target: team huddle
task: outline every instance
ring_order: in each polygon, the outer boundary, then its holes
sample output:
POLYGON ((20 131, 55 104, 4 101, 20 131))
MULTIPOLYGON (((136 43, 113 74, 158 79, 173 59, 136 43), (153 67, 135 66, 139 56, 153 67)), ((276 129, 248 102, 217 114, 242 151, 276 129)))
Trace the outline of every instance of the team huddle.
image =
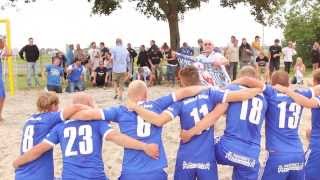
POLYGON ((60 144, 63 160, 62 179, 86 180, 90 179, 101 180, 109 179, 105 175, 102 157, 102 146, 104 139, 125 147, 120 180, 165 180, 169 178, 164 170, 167 166, 166 155, 162 140, 162 126, 179 116, 181 128, 180 143, 177 155, 174 176, 174 180, 219 180, 217 164, 233 166, 232 180, 255 180, 259 179, 268 180, 314 180, 319 179, 320 155, 320 107, 320 70, 314 71, 313 76, 314 87, 306 89, 295 89, 289 88, 289 77, 287 73, 282 71, 275 71, 271 78, 271 84, 267 85, 258 79, 259 75, 255 68, 248 66, 242 68, 237 79, 223 89, 201 86, 201 78, 197 68, 193 66, 187 66, 180 69, 179 76, 182 87, 174 92, 154 100, 148 100, 148 90, 146 84, 139 80, 133 81, 129 84, 126 105, 122 105, 98 109, 92 97, 84 93, 79 93, 73 96, 73 104, 65 107, 59 112, 59 98, 53 93, 47 92, 40 95, 37 102, 39 113, 28 118, 23 129, 21 144, 21 155, 12 163, 16 169, 15 176, 16 180, 54 180, 53 150, 54 144, 60 144), (305 154, 298 132, 303 107, 312 109, 312 126, 309 149, 305 154), (259 161, 261 138, 261 130, 265 122, 266 147, 269 155, 265 165, 261 166, 259 161), (225 114, 226 116, 226 127, 222 136, 215 139, 213 125, 225 114), (110 122, 118 123, 121 132, 112 129, 110 122))

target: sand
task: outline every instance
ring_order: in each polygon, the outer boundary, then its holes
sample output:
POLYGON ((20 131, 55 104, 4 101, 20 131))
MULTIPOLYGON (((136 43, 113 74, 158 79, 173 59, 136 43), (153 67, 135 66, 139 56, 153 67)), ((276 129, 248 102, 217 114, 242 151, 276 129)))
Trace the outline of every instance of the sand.
MULTIPOLYGON (((14 170, 11 164, 14 159, 18 156, 22 130, 23 125, 26 118, 36 111, 35 101, 40 90, 32 90, 28 91, 18 91, 15 96, 7 98, 4 110, 4 115, 5 121, 0 122, 0 180, 9 180, 14 179, 14 170)), ((168 167, 166 170, 169 175, 169 180, 173 179, 173 175, 177 149, 178 150, 180 126, 178 120, 166 124, 163 133, 163 139, 168 160, 168 167)), ((105 142, 103 148, 103 157, 105 164, 105 171, 108 177, 112 180, 116 180, 119 176, 121 169, 122 156, 123 152, 122 148, 110 142, 105 142)), ((113 93, 111 89, 104 90, 102 89, 91 89, 86 91, 94 97, 100 107, 105 107, 119 104, 119 101, 113 100, 113 93)), ((310 114, 309 110, 305 110, 300 128, 300 134, 306 148, 307 142, 305 138, 304 132, 310 123, 310 114)), ((167 87, 151 87, 149 93, 150 99, 152 99, 166 94, 175 89, 167 87)), ((54 151, 55 167, 55 176, 61 176, 62 160, 60 153, 60 148, 57 146, 54 151)), ((219 166, 219 179, 224 180, 231 179, 231 172, 232 168, 225 166, 219 166)), ((60 95, 61 107, 71 103, 71 95, 65 93, 60 95)), ((224 119, 222 118, 215 127, 217 136, 223 134, 224 123, 224 119)), ((262 146, 261 161, 263 164, 266 154, 264 147, 264 137, 263 135, 262 146)), ((117 125, 113 126, 117 129, 117 125)))

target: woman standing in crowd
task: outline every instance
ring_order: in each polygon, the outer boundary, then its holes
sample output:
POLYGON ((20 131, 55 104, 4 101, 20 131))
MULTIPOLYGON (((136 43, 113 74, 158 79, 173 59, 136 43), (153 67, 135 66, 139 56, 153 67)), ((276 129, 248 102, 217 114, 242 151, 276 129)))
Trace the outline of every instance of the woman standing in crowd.
POLYGON ((313 47, 311 52, 312 58, 313 70, 315 70, 319 68, 320 58, 320 47, 318 42, 314 42, 313 47))
POLYGON ((283 48, 282 53, 283 51, 284 59, 285 70, 289 75, 291 67, 291 66, 293 62, 293 55, 294 57, 297 53, 295 49, 294 43, 291 41, 289 41, 287 47, 283 48))
POLYGON ((170 48, 169 53, 167 57, 167 69, 166 73, 168 82, 170 83, 171 80, 171 85, 174 86, 175 86, 176 80, 176 72, 178 65, 178 61, 174 53, 173 54, 171 49, 170 48))
POLYGON ((92 79, 93 77, 93 71, 99 66, 100 56, 100 50, 96 47, 96 43, 94 42, 92 42, 90 46, 91 50, 90 48, 88 52, 90 57, 88 68, 88 69, 90 73, 92 79))
POLYGON ((140 68, 141 67, 147 66, 150 70, 151 68, 151 66, 148 60, 148 55, 144 45, 142 45, 141 44, 139 53, 138 57, 137 64, 140 68))
POLYGON ((242 41, 242 43, 239 49, 239 54, 240 68, 241 68, 247 65, 252 65, 252 58, 253 52, 251 47, 247 42, 245 38, 243 38, 242 41))
POLYGON ((261 78, 266 81, 268 81, 268 64, 269 60, 267 56, 265 55, 263 51, 260 51, 256 59, 257 66, 258 70, 259 73, 261 78))

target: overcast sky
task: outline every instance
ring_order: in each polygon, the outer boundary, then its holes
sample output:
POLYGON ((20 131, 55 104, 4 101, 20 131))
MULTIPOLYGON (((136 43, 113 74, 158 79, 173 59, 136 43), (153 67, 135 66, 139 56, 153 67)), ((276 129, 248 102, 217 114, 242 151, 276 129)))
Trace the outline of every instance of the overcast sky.
MULTIPOLYGON (((149 40, 154 39, 159 45, 165 42, 169 42, 169 35, 168 24, 165 22, 159 22, 152 18, 147 18, 136 11, 132 3, 124 3, 122 9, 115 11, 111 16, 91 16, 91 4, 86 0, 39 0, 35 3, 26 5, 21 5, 17 8, 8 8, 4 10, 0 10, 0 18, 6 17, 11 19, 12 31, 12 41, 13 47, 20 47, 27 43, 28 37, 34 37, 36 43, 40 48, 55 47, 64 50, 65 44, 70 43, 79 43, 84 47, 88 46, 90 42, 94 41, 98 42, 103 41, 109 46, 113 46, 117 37, 123 38, 124 43, 131 42, 135 47, 144 44, 149 45, 149 40)), ((250 13, 248 8, 241 6, 235 10, 227 8, 220 8, 217 0, 204 5, 202 8, 193 10, 186 13, 184 20, 180 22, 181 43, 185 41, 195 46, 198 38, 211 39, 218 46, 225 46, 228 42, 231 35, 235 35, 240 39, 245 36, 251 42, 255 35, 263 36, 263 30, 262 25, 256 23, 250 13)), ((278 29, 265 27, 264 30, 265 44, 271 44, 275 38, 282 38, 282 31, 278 29)), ((4 26, 0 24, 0 34, 4 34, 4 26)))

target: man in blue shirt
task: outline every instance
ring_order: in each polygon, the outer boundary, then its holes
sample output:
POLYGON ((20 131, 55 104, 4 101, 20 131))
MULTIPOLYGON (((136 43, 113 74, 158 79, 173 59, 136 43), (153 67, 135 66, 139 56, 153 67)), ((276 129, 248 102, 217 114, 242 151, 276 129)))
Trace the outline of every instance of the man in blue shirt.
POLYGON ((85 69, 83 65, 81 65, 81 60, 76 58, 74 63, 67 68, 68 79, 69 85, 68 84, 69 92, 75 92, 76 88, 79 91, 83 91, 84 89, 84 77, 85 69))
POLYGON ((194 50, 190 47, 189 46, 186 42, 184 42, 182 47, 180 48, 178 52, 184 55, 191 56, 195 55, 194 54, 194 50))
MULTIPOLYGON (((38 144, 42 142, 45 137, 54 126, 66 119, 70 117, 75 113, 85 107, 76 104, 65 108, 62 111, 58 112, 59 104, 59 100, 55 93, 51 92, 46 92, 41 94, 38 98, 37 102, 38 114, 34 114, 26 120, 26 122, 23 128, 21 147, 20 148, 21 155, 25 153, 31 149, 38 144)), ((15 174, 15 180, 42 180, 44 179, 49 180, 54 180, 53 161, 53 150, 47 152, 42 156, 38 159, 34 161, 24 165, 16 169, 15 174)))
POLYGON ((112 80, 114 84, 115 92, 115 94, 114 99, 120 98, 118 99, 122 100, 122 99, 124 84, 128 74, 127 74, 130 63, 130 55, 127 49, 123 46, 122 41, 120 38, 116 39, 116 47, 115 47, 111 49, 112 59, 112 80))
POLYGON ((60 66, 59 65, 61 61, 61 59, 57 56, 56 56, 52 58, 52 64, 46 66, 47 80, 47 90, 49 91, 53 91, 57 93, 62 93, 61 80, 61 78, 64 74, 64 69, 60 66))
MULTIPOLYGON (((176 116, 180 116, 180 120, 181 128, 185 130, 191 129, 193 127, 210 111, 214 109, 215 107, 219 109, 222 105, 218 105, 219 103, 235 101, 241 101, 253 97, 263 90, 259 89, 249 89, 227 93, 210 88, 201 92, 199 95, 181 100, 173 104, 160 115, 147 110, 134 104, 130 103, 128 105, 147 121, 158 126, 161 126, 168 122, 176 116)), ((174 179, 177 180, 191 180, 196 179, 207 180, 218 179, 215 155, 214 154, 214 145, 213 128, 209 128, 201 132, 188 143, 184 145, 181 141, 177 156, 174 179)), ((183 86, 199 85, 201 83, 198 71, 195 67, 191 66, 182 69, 179 74, 180 79, 183 86)))
MULTIPOLYGON (((133 138, 140 140, 144 142, 155 143, 159 145, 159 158, 156 160, 151 159, 143 153, 135 150, 125 148, 124 152, 123 165, 120 180, 167 180, 167 175, 163 170, 167 165, 167 161, 161 137, 162 132, 162 128, 151 124, 145 121, 134 112, 128 109, 124 106, 114 106, 116 107, 107 108, 102 111, 98 109, 79 112, 78 116, 87 117, 84 119, 103 119, 109 122, 112 121, 118 123, 121 132, 133 138)), ((147 101, 148 93, 146 84, 142 81, 136 80, 131 82, 128 88, 128 99, 145 107, 154 112, 160 113, 161 112, 174 102, 181 99, 198 94, 205 87, 201 86, 194 86, 177 90, 174 94, 164 96, 152 101, 147 101)))
MULTIPOLYGON (((220 116, 227 110, 226 127, 224 134, 220 139, 215 146, 215 154, 218 164, 228 165, 233 166, 233 171, 232 180, 257 180, 260 163, 259 165, 260 143, 261 137, 260 133, 262 124, 264 120, 267 107, 267 102, 262 94, 259 94, 251 99, 240 102, 229 103, 228 109, 225 104, 225 107, 220 109, 216 109, 203 118, 196 126, 187 131, 183 131, 181 137, 184 142, 188 142, 192 137, 206 129, 215 123, 220 116)), ((249 66, 247 66, 239 71, 239 78, 247 77, 258 78, 258 74, 255 69, 249 66)), ((231 91, 247 88, 236 84, 232 84, 226 87, 231 91)))
MULTIPOLYGON (((143 151, 152 158, 156 159, 158 156, 158 145, 150 143, 149 144, 140 142, 127 136, 112 130, 106 122, 100 121, 87 121, 69 120, 55 126, 51 131, 44 139, 44 140, 32 148, 26 149, 25 153, 14 162, 14 166, 18 167, 27 163, 30 162, 27 166, 42 159, 47 156, 48 152, 51 152, 51 160, 52 158, 52 149, 54 145, 60 143, 61 148, 63 155, 63 166, 62 179, 70 179, 85 180, 89 179, 106 180, 108 179, 104 172, 104 165, 102 159, 102 144, 103 140, 109 140, 125 147, 134 149, 138 151, 143 151)), ((94 103, 92 98, 85 94, 83 95, 78 95, 74 102, 93 107, 94 103)), ((50 179, 47 173, 40 178, 38 172, 33 176, 28 176, 34 180, 50 179)), ((30 133, 31 135, 34 130, 26 130, 24 134, 29 135, 25 137, 28 141, 30 133)), ((37 168, 46 168, 47 166, 42 161, 42 166, 37 168)), ((53 171, 53 168, 47 168, 50 169, 53 171)), ((28 129, 29 125, 25 128, 28 129)), ((74 116, 70 117, 73 119, 74 116)), ((39 169, 34 169, 35 171, 39 169)))

